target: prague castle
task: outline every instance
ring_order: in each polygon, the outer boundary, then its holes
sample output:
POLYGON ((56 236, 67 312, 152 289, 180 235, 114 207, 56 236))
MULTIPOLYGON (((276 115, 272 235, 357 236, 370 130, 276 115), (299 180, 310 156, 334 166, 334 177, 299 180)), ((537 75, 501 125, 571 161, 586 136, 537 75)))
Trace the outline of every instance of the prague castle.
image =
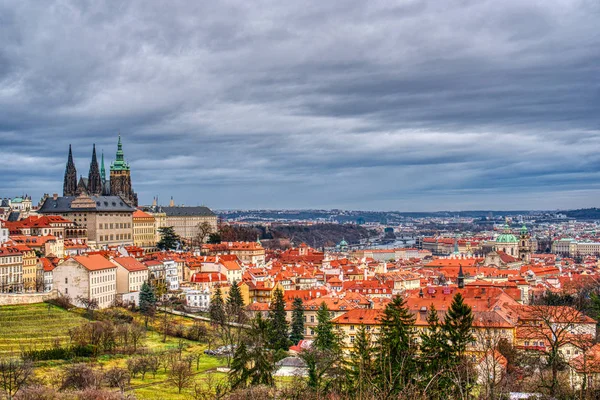
POLYGON ((69 146, 68 160, 64 177, 63 196, 67 197, 78 196, 82 194, 90 196, 120 196, 128 205, 136 207, 138 202, 137 195, 132 188, 129 163, 125 163, 120 134, 119 136, 115 161, 110 166, 110 179, 106 180, 106 175, 104 163, 104 155, 102 154, 100 167, 97 160, 95 144, 93 147, 92 157, 87 179, 80 175, 79 181, 77 178, 77 171, 73 159, 71 146, 69 146))

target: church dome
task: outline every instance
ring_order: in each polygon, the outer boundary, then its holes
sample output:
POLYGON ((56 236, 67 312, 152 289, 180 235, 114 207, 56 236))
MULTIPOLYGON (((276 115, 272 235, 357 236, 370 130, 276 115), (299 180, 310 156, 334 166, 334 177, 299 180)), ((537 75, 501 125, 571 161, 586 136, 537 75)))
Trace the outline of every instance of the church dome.
POLYGON ((496 243, 518 243, 518 240, 515 235, 513 235, 507 225, 505 225, 505 229, 503 233, 499 235, 496 239, 496 243))

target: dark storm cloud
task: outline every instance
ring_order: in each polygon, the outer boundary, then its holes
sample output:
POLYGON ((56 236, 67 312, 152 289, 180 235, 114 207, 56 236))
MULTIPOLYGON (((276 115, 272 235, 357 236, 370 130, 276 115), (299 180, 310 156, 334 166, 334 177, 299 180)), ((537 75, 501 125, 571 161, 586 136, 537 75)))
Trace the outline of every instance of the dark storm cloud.
POLYGON ((407 1, 315 2, 240 1, 208 2, 101 1, 85 3, 74 1, 0 3, 0 192, 2 196, 60 191, 69 142, 73 145, 78 173, 87 175, 92 142, 104 153, 108 163, 113 159, 118 131, 122 132, 126 157, 132 166, 134 187, 146 204, 157 194, 164 203, 172 194, 178 202, 223 208, 286 207, 325 207, 410 210, 484 208, 520 209, 592 206, 600 193, 599 177, 600 70, 599 3, 591 0, 512 1, 407 1))

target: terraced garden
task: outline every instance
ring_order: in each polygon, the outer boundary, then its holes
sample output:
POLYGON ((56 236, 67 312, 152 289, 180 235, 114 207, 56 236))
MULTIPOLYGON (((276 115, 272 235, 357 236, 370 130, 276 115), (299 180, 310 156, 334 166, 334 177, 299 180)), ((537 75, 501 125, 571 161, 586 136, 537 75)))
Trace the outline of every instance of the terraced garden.
POLYGON ((87 320, 75 313, 67 311, 55 306, 41 303, 40 304, 5 306, 0 307, 0 357, 18 355, 23 347, 43 348, 52 346, 58 340, 61 344, 69 341, 68 330, 83 323, 87 320))

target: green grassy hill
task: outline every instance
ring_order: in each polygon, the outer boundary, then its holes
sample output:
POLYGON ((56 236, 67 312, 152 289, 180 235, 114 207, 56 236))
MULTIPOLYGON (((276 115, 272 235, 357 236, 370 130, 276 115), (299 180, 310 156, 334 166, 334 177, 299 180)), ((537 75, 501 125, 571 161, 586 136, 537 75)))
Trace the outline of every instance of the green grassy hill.
POLYGON ((57 341, 63 343, 69 340, 68 330, 87 321, 82 317, 76 314, 48 304, 40 303, 41 304, 5 306, 0 306, 0 357, 19 354, 22 346, 40 348, 50 347, 57 341))

